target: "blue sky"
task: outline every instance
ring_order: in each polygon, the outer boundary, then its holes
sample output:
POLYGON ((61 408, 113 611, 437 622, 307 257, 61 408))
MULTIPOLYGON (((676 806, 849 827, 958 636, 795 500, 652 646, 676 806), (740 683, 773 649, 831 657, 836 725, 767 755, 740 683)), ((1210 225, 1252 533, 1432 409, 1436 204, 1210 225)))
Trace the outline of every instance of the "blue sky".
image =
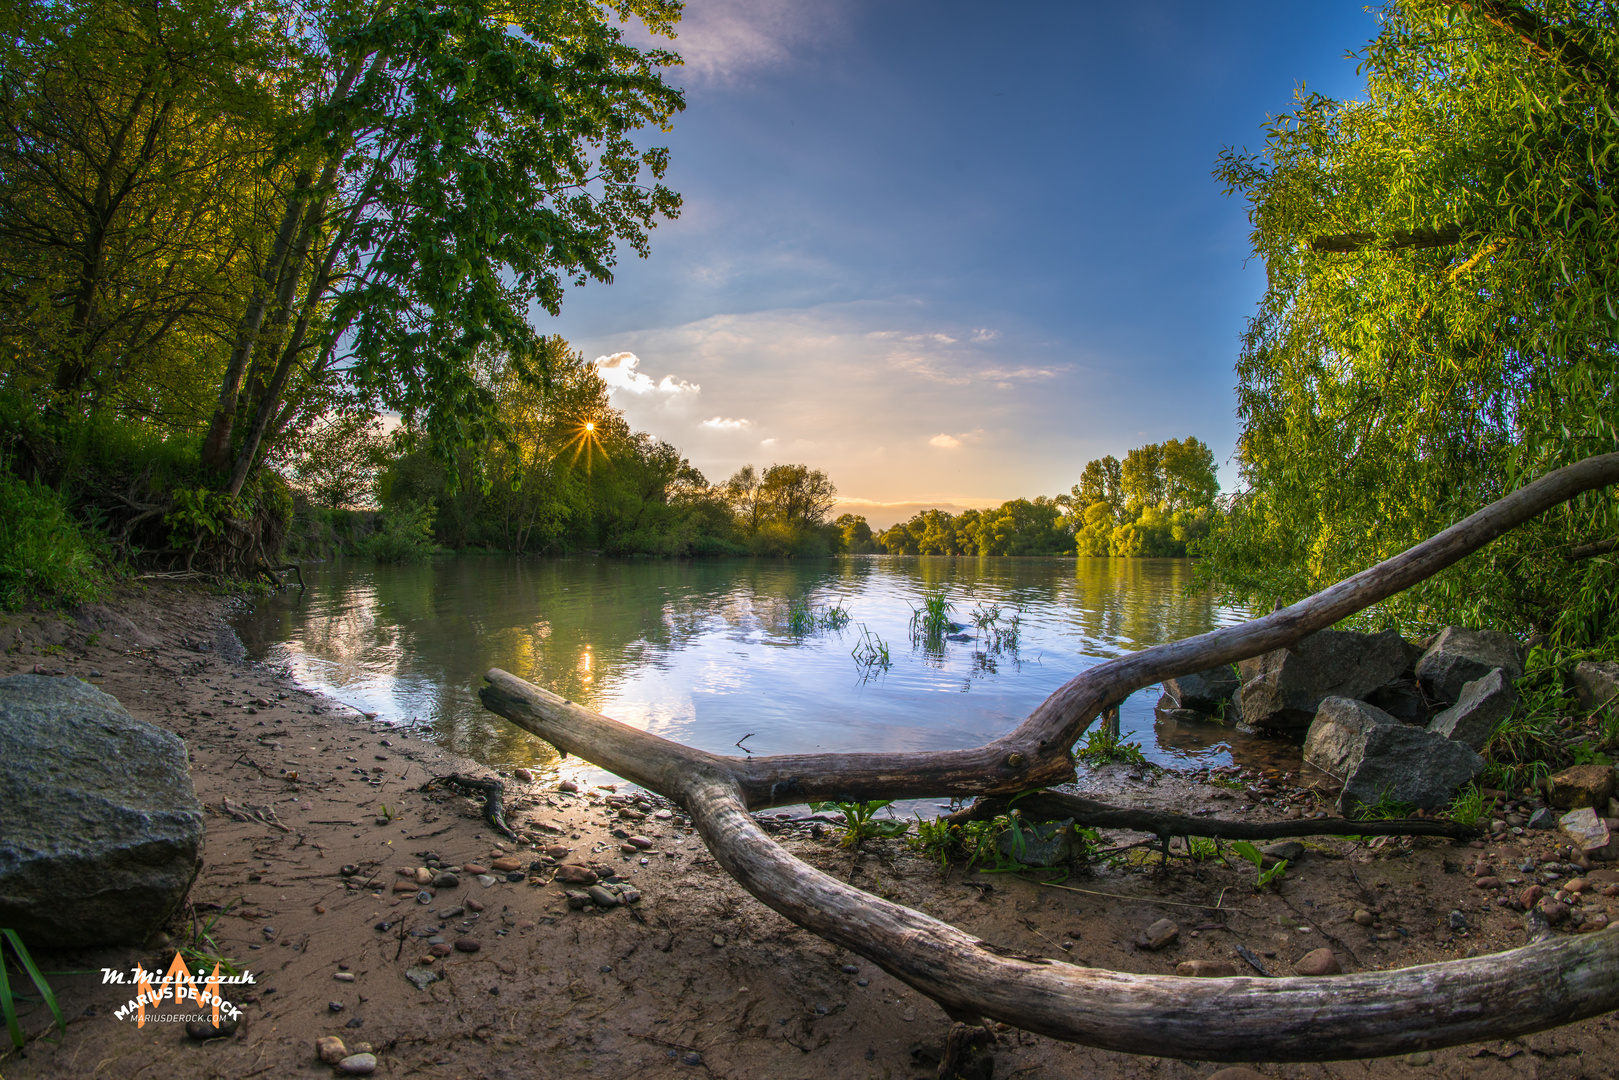
POLYGON ((623 258, 613 283, 569 291, 561 317, 540 324, 602 362, 617 404, 635 425, 675 444, 714 481, 744 464, 801 461, 829 472, 848 508, 883 526, 924 506, 978 506, 1069 489, 1087 459, 1190 433, 1214 446, 1226 487, 1234 483, 1234 364, 1240 332, 1263 287, 1263 265, 1249 260, 1242 201, 1225 197, 1210 172, 1224 145, 1258 146, 1266 116, 1286 110, 1298 85, 1335 96, 1357 96, 1361 83, 1347 54, 1377 29, 1362 1, 1011 3, 940 0, 691 0, 674 47, 687 62, 670 77, 687 92, 687 109, 659 139, 674 155, 668 182, 686 198, 682 217, 655 230, 650 259, 623 258))

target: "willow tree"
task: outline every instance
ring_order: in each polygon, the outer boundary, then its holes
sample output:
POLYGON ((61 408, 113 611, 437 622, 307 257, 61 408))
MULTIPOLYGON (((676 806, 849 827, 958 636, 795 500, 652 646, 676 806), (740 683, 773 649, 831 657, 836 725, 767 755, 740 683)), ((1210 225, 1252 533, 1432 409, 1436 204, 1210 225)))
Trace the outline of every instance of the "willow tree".
MULTIPOLYGON (((1344 102, 1301 91, 1292 110, 1269 123, 1262 151, 1224 153, 1216 174, 1248 200, 1254 249, 1265 261, 1269 286, 1247 331, 1238 365, 1239 461, 1246 488, 1209 548, 1203 571, 1233 592, 1257 599, 1292 599, 1388 555, 1546 470, 1616 446, 1615 329, 1619 324, 1619 224, 1614 201, 1619 130, 1619 16, 1600 0, 1551 0, 1516 6, 1492 0, 1398 0, 1384 8, 1380 34, 1361 53, 1365 98, 1344 102)), ((1551 632, 1565 646, 1590 647, 1619 633, 1619 574, 1606 556, 1582 560, 1619 531, 1619 510, 1611 495, 1591 493, 1377 610, 1372 618, 1424 624, 1460 618, 1551 632)))

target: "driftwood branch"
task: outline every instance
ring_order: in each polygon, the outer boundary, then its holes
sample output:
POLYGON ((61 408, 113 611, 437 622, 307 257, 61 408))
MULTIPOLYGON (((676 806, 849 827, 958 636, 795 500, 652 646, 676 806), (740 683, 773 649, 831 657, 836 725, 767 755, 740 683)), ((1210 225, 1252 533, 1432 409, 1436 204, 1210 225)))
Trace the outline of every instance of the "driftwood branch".
POLYGON ((424 784, 422 790, 426 790, 435 784, 453 788, 466 795, 482 797, 483 803, 483 817, 496 831, 509 839, 518 840, 517 835, 506 822, 503 801, 504 783, 498 779, 473 777, 462 774, 451 774, 446 776, 435 777, 424 784))
POLYGON ((982 1015, 1056 1038, 1117 1050, 1214 1061, 1305 1061, 1387 1056, 1533 1032, 1619 1008, 1619 930, 1537 943, 1506 953, 1407 969, 1318 978, 1189 979, 1094 970, 1059 961, 1000 956, 975 938, 931 917, 860 891, 793 858, 757 825, 749 808, 825 799, 1011 795, 1071 778, 1071 746, 1102 709, 1140 687, 1284 647, 1430 577, 1532 517, 1577 495, 1619 481, 1619 453, 1587 459, 1531 483, 1408 551, 1263 618, 1097 664, 1066 683, 1009 734, 976 749, 919 753, 727 757, 699 751, 612 720, 495 668, 480 693, 485 706, 558 747, 683 804, 716 859, 748 891, 791 921, 868 959, 939 1003, 952 1016, 982 1015))
MULTIPOLYGON (((1246 822, 1192 816, 1138 808, 1118 808, 1095 800, 1059 792, 1046 791, 1022 796, 1015 804, 1030 820, 1057 821, 1072 818, 1081 827, 1114 828, 1150 833, 1160 837, 1194 836, 1233 840, 1272 840, 1304 836, 1377 836, 1404 835, 1444 837, 1461 840, 1473 840, 1483 835, 1479 829, 1451 822, 1416 818, 1355 821, 1341 818, 1327 818, 1258 822, 1246 822)), ((1013 807, 1009 798, 994 797, 981 799, 943 819, 952 825, 991 820, 1013 807)))

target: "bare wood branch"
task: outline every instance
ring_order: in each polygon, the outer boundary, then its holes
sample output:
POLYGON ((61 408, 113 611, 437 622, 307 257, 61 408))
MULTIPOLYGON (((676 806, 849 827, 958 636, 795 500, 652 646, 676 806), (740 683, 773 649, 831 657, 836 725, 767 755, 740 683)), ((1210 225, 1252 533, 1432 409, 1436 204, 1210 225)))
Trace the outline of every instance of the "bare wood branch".
POLYGON ((1117 1050, 1216 1061, 1308 1061, 1383 1056, 1525 1034, 1619 1008, 1619 930, 1536 943, 1506 953, 1413 968, 1324 978, 1198 979, 1134 975, 1075 967, 1060 960, 1005 956, 949 925, 853 888, 795 859, 771 839, 750 816, 749 807, 830 798, 1011 794, 1071 776, 1070 746, 1102 708, 1141 686, 1288 646, 1444 569, 1526 520, 1578 494, 1619 481, 1619 453, 1585 459, 1530 484, 1405 552, 1264 618, 1098 664, 1069 681, 1008 735, 978 749, 906 754, 832 754, 742 758, 713 755, 631 728, 493 668, 480 695, 487 707, 558 747, 682 803, 717 861, 750 893, 795 923, 866 957, 940 1004, 952 1016, 981 1015, 1061 1039, 1117 1050))
MULTIPOLYGON (((1120 808, 1072 794, 1046 791, 1020 797, 1015 804, 1029 819, 1041 821, 1058 821, 1072 818, 1081 827, 1115 828, 1149 833, 1159 836, 1195 836, 1234 840, 1272 840, 1305 836, 1432 836, 1463 840, 1480 838, 1481 830, 1447 821, 1413 818, 1357 821, 1341 818, 1324 818, 1261 822, 1246 822, 1184 815, 1140 808, 1120 808)), ((953 825, 989 820, 1008 811, 1012 804, 1007 798, 980 798, 971 805, 943 819, 953 825)))

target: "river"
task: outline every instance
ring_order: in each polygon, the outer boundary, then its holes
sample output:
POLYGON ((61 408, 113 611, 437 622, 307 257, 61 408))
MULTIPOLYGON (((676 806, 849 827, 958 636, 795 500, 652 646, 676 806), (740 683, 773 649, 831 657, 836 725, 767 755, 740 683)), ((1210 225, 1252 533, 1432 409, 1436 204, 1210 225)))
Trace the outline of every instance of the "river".
MULTIPOLYGON (((1009 730, 1067 679, 1100 660, 1241 621, 1248 613, 1186 591, 1192 564, 1187 560, 903 557, 854 557, 798 562, 750 560, 680 561, 460 556, 398 567, 351 559, 304 567, 307 592, 293 589, 262 601, 236 627, 252 658, 287 665, 302 683, 492 767, 525 766, 554 776, 560 765, 550 746, 482 708, 476 695, 484 670, 500 667, 623 722, 712 752, 768 754, 825 751, 898 751, 971 747, 1009 730), (971 640, 912 643, 909 619, 927 591, 943 589, 971 640), (1002 629, 1018 616, 1016 647, 971 630, 970 613, 999 605, 1002 629), (816 612, 839 605, 851 620, 843 629, 794 627, 793 606, 816 612), (889 666, 861 666, 851 652, 869 634, 888 646, 889 666)), ((1133 693, 1121 709, 1121 730, 1156 764, 1173 767, 1242 763, 1297 768, 1298 747, 1212 724, 1177 725, 1154 719, 1155 687, 1133 693)), ((570 758, 562 772, 594 783, 608 776, 570 758)))

